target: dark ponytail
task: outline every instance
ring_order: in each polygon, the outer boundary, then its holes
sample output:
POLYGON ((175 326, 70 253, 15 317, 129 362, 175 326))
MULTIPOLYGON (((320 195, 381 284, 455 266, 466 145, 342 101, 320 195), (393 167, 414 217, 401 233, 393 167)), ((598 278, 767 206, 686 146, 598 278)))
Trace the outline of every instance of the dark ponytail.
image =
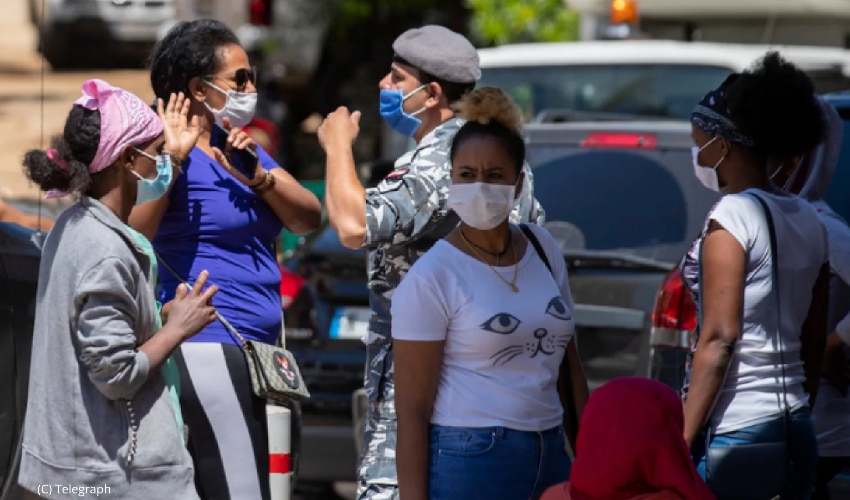
POLYGON ((100 139, 100 113, 96 110, 89 110, 79 106, 73 106, 66 122, 63 135, 54 137, 48 150, 28 150, 23 158, 24 174, 44 191, 55 190, 83 193, 88 191, 92 176, 88 171, 88 167, 96 155, 100 139))

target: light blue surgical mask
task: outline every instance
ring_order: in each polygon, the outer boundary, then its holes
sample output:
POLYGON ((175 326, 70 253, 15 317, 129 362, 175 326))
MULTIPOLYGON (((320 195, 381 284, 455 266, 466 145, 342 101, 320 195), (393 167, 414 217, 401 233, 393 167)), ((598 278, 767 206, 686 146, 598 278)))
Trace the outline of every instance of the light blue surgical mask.
POLYGON ((427 84, 423 84, 415 89, 405 96, 402 89, 380 89, 380 114, 392 129, 408 137, 412 137, 418 129, 422 122, 417 116, 427 108, 424 107, 413 113, 407 114, 403 108, 403 103, 413 95, 427 87, 427 84))
POLYGON ((156 162, 157 174, 156 179, 147 179, 143 177, 134 170, 130 170, 137 178, 137 196, 135 204, 138 205, 151 201, 155 201, 161 198, 168 190, 171 184, 173 176, 173 166, 169 155, 161 155, 153 156, 146 152, 134 147, 137 152, 156 162))

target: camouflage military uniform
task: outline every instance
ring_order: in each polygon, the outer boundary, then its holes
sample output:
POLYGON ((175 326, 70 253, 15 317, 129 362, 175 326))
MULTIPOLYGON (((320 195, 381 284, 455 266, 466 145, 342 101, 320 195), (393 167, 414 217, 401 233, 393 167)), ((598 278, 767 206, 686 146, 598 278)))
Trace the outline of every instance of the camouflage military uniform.
MULTIPOLYGON (((396 467, 396 415, 394 405, 393 359, 392 355, 390 304, 393 292, 412 264, 437 241, 449 233, 459 222, 458 217, 447 209, 450 178, 449 152, 452 139, 465 121, 455 118, 445 122, 423 138, 414 150, 407 153, 397 160, 393 171, 375 188, 368 190, 366 196, 367 231, 364 246, 371 250, 369 258, 369 284, 372 315, 366 340, 367 356, 365 387, 368 397, 368 412, 364 428, 363 450, 358 468, 358 499, 384 500, 398 498, 396 467)), ((533 195, 531 170, 526 163, 524 187, 511 217, 512 222, 542 221, 544 214, 533 195)))

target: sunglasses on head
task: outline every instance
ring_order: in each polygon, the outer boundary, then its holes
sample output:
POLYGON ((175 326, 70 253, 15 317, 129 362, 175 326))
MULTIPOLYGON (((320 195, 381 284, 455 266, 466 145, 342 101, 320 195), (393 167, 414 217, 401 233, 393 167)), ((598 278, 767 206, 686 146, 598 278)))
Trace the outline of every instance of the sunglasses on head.
POLYGON ((224 78, 235 82, 237 91, 243 91, 249 82, 253 85, 256 85, 256 67, 252 66, 251 68, 241 68, 231 73, 209 75, 209 77, 216 78, 224 78))

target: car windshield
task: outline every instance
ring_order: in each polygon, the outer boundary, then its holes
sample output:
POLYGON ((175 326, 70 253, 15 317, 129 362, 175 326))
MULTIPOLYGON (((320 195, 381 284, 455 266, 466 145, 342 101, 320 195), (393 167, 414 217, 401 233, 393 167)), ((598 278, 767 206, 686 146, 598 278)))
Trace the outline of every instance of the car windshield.
POLYGON ((548 109, 624 114, 679 119, 688 119, 695 103, 704 96, 707 90, 717 87, 732 70, 726 67, 704 65, 664 64, 625 64, 621 65, 580 65, 483 68, 481 84, 499 87, 508 91, 523 110, 525 118, 529 121, 542 111, 548 109))

